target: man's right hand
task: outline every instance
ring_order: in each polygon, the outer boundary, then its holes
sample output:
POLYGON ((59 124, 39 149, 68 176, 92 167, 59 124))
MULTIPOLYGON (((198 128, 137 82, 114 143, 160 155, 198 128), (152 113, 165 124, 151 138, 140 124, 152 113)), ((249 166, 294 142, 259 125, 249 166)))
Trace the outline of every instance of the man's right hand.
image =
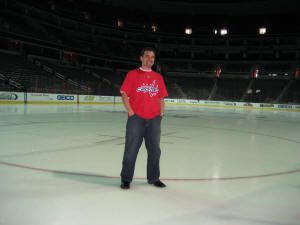
POLYGON ((128 116, 130 117, 134 115, 135 114, 132 108, 131 107, 129 100, 129 97, 125 94, 127 93, 123 93, 122 96, 122 100, 125 107, 128 112, 128 116))

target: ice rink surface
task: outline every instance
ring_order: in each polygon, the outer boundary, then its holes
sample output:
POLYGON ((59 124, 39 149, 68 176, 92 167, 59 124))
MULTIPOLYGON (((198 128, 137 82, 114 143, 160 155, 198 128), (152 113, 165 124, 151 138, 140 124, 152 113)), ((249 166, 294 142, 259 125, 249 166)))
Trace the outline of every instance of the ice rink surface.
POLYGON ((129 190, 120 189, 120 174, 124 145, 125 126, 127 115, 122 105, 0 105, 0 225, 180 225, 300 225, 300 113, 262 110, 215 109, 196 106, 166 106, 166 114, 162 121, 161 156, 161 179, 167 184, 167 188, 161 189, 148 185, 146 179, 146 151, 143 144, 138 156, 135 172, 135 178, 129 190))

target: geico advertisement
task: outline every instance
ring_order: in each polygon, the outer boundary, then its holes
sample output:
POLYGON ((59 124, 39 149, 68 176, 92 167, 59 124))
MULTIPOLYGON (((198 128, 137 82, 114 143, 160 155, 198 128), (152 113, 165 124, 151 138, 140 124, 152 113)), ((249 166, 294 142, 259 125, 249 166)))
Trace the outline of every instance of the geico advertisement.
POLYGON ((73 95, 57 95, 57 100, 60 101, 75 101, 75 96, 73 95))

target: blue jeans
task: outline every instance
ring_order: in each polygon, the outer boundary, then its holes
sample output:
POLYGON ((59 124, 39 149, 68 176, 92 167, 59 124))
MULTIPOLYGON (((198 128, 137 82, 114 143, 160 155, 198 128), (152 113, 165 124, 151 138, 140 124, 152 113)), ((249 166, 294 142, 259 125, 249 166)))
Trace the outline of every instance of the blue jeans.
POLYGON ((136 160, 139 150, 144 138, 145 140, 145 144, 147 151, 148 155, 147 164, 147 178, 149 183, 153 183, 159 180, 160 172, 159 164, 161 152, 160 147, 161 123, 162 117, 158 116, 152 119, 144 119, 135 114, 134 116, 128 117, 126 128, 126 136, 125 149, 123 159, 123 167, 121 173, 121 177, 122 181, 131 182, 133 178, 136 160))

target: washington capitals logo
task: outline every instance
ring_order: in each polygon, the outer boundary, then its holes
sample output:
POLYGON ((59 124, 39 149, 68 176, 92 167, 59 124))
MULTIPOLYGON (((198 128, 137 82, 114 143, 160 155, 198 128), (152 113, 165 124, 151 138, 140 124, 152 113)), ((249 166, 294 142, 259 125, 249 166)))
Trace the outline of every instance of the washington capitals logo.
POLYGON ((153 85, 144 84, 143 82, 143 85, 137 88, 137 92, 141 92, 146 93, 148 92, 151 97, 156 95, 159 91, 158 86, 157 84, 155 88, 155 84, 156 80, 154 80, 152 84, 153 85))

